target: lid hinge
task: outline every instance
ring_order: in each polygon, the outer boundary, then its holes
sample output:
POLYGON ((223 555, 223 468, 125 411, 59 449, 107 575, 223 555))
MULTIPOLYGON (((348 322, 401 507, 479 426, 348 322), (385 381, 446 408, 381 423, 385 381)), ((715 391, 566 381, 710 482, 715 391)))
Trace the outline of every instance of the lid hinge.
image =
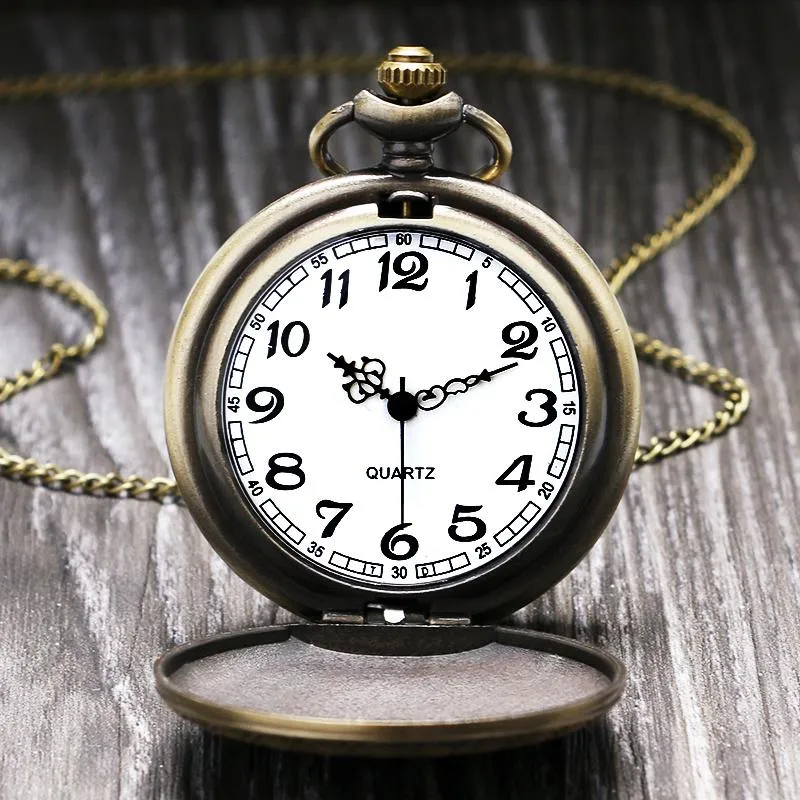
POLYGON ((364 615, 352 612, 347 612, 329 611, 322 614, 322 621, 326 623, 343 624, 362 624, 366 621, 364 615))
POLYGON ((342 624, 398 625, 407 624, 442 626, 456 626, 471 625, 471 617, 459 615, 432 614, 426 615, 421 612, 414 611, 375 604, 367 604, 364 614, 346 611, 335 611, 325 612, 322 617, 322 621, 327 623, 342 624))

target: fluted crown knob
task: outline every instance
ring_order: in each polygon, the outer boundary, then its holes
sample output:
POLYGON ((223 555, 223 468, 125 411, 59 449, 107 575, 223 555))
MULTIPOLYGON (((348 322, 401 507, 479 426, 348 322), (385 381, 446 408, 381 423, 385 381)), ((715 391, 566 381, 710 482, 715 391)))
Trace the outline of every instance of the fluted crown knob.
POLYGON ((441 64, 435 61, 433 53, 425 47, 417 46, 400 46, 391 50, 386 58, 377 69, 378 81, 388 95, 403 100, 425 100, 437 94, 446 81, 446 70, 441 64))

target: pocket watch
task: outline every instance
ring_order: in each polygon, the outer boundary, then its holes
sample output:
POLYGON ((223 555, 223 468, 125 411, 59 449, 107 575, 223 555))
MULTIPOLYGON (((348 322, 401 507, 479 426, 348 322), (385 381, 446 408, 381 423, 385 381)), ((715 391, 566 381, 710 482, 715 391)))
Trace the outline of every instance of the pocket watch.
POLYGON ((512 145, 501 124, 445 87, 445 70, 424 47, 399 47, 377 69, 381 91, 365 90, 324 116, 310 134, 310 157, 328 177, 281 197, 242 226, 217 252, 191 291, 170 344, 165 391, 166 436, 176 482, 199 529, 227 563, 252 586, 308 621, 224 636, 175 648, 156 665, 159 691, 179 713, 223 732, 289 748, 391 755, 489 749, 528 742, 574 728, 608 709, 621 693, 625 670, 615 658, 569 639, 497 625, 502 616, 535 599, 566 575, 592 547, 618 503, 634 461, 640 420, 639 380, 633 343, 621 310, 597 267, 570 235, 545 213, 491 182, 508 168, 512 145), (471 176, 436 169, 433 145, 466 125, 487 136, 493 157, 471 176), (382 142, 382 160, 372 169, 347 170, 329 152, 331 136, 352 122, 382 142))

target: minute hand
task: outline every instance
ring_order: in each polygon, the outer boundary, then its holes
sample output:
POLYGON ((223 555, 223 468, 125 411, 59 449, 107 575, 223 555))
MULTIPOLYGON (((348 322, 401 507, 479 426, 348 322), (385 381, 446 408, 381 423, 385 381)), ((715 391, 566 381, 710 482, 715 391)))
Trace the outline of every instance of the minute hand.
POLYGON ((417 392, 416 397, 418 407, 422 410, 432 410, 442 405, 448 396, 464 393, 477 384, 484 382, 489 382, 498 374, 517 366, 517 361, 492 370, 484 369, 479 373, 463 378, 451 379, 443 385, 435 385, 430 388, 417 392))

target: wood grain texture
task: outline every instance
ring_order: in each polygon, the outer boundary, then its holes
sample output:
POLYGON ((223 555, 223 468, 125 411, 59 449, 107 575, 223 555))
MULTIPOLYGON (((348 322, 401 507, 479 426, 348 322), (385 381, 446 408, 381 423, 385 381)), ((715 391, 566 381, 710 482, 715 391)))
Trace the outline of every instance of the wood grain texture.
MULTIPOLYGON (((179 720, 157 699, 152 678, 152 660, 171 643, 288 617, 227 570, 180 507, 89 499, 0 482, 0 795, 4 798, 530 798, 791 798, 800 796, 800 577, 797 540, 800 412, 800 4, 721 3, 465 5, 448 2, 403 11, 376 4, 337 4, 336 12, 298 3, 258 10, 113 16, 42 15, 0 18, 0 72, 6 75, 294 53, 380 51, 402 40, 460 52, 519 49, 543 58, 630 69, 675 82, 730 107, 752 128, 761 152, 746 186, 697 231, 629 285, 621 298, 631 323, 748 377, 755 405, 747 422, 723 440, 635 474, 613 524, 585 561, 555 589, 516 616, 516 622, 598 643, 623 658, 632 676, 624 700, 604 724, 536 748, 479 757, 408 762, 364 761, 283 754, 215 738, 179 720)), ((183 299, 208 257, 240 223, 277 196, 316 177, 304 151, 307 131, 321 114, 362 87, 366 78, 334 77, 276 82, 259 80, 0 107, 0 252, 43 262, 90 285, 111 308, 109 341, 90 363, 0 409, 0 436, 9 446, 68 466, 164 474, 168 470, 160 412, 167 340, 183 299)), ((556 216, 602 264, 678 206, 724 154, 719 144, 675 117, 626 100, 525 82, 457 78, 459 92, 506 123, 517 150, 506 186, 556 216)), ((58 337, 78 335, 78 315, 25 289, 3 287, 0 299, 0 370, 14 372, 58 337)), ((700 419, 713 408, 709 396, 645 368, 645 432, 700 419)), ((446 150, 450 164, 479 161, 478 144, 469 138, 446 150)), ((363 141, 353 138, 341 145, 349 164, 363 159, 363 141)))

